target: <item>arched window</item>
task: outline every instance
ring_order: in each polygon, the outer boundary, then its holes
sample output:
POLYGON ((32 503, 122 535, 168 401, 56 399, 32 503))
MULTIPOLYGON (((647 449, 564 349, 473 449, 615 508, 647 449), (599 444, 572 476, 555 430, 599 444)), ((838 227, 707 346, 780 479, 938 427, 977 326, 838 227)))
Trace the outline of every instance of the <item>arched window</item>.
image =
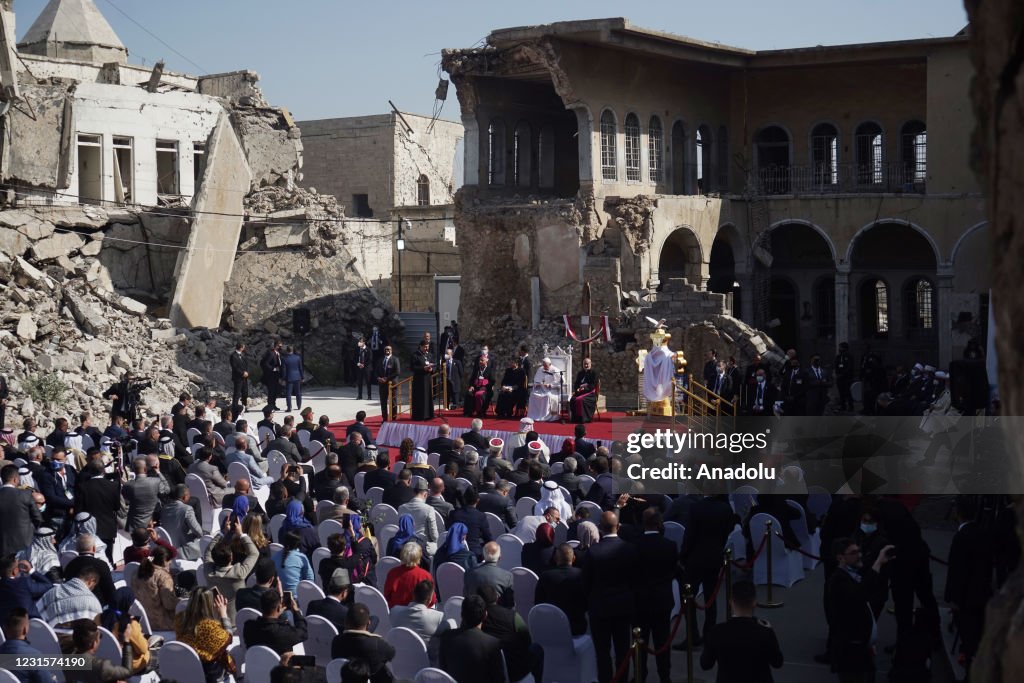
POLYGON ((821 277, 815 284, 813 291, 815 318, 817 337, 826 339, 834 337, 836 322, 835 299, 835 287, 834 278, 830 276, 821 277))
POLYGON ((505 185, 505 125, 501 119, 493 119, 488 128, 488 185, 505 185))
POLYGON ((933 286, 930 281, 922 277, 909 280, 904 287, 904 311, 908 336, 932 336, 935 331, 935 300, 933 286))
POLYGON ((421 174, 417 181, 417 204, 420 206, 426 206, 430 205, 430 187, 429 180, 426 174, 421 174))
POLYGON ((811 134, 813 182, 816 189, 827 188, 838 184, 838 131, 834 125, 827 123, 821 123, 814 127, 811 134))
POLYGON ((648 132, 649 174, 650 182, 658 183, 662 181, 663 173, 663 154, 664 138, 662 124, 659 117, 653 115, 649 121, 648 132))
POLYGON ((627 182, 641 182, 641 135, 638 117, 631 113, 626 116, 624 127, 625 139, 625 156, 626 178, 627 182))
POLYGON ((755 137, 755 147, 760 185, 763 191, 769 194, 780 194, 790 192, 790 140, 788 132, 779 126, 769 126, 760 130, 755 137))
POLYGON ((537 165, 539 173, 539 187, 544 188, 550 188, 554 187, 554 158, 555 152, 554 129, 550 124, 542 126, 538 135, 538 156, 537 165))
POLYGON ((872 337, 887 336, 889 329, 889 315, 888 286, 880 279, 867 279, 860 286, 860 304, 859 309, 861 324, 861 332, 863 337, 872 337))
POLYGON ((858 185, 881 185, 884 180, 884 142, 882 129, 878 124, 871 122, 866 122, 858 125, 855 135, 856 172, 858 185))
POLYGON ((617 166, 616 149, 617 127, 614 115, 610 110, 605 110, 602 114, 600 121, 601 158, 602 180, 617 180, 617 166))
POLYGON ((530 125, 524 121, 519 121, 514 131, 513 151, 514 157, 514 184, 518 187, 530 187, 532 172, 532 153, 530 125))
POLYGON ((705 194, 711 190, 711 180, 713 176, 712 145, 711 132, 709 127, 701 125, 696 131, 695 144, 695 153, 697 180, 697 194, 705 194))
POLYGON ((901 155, 904 172, 903 183, 922 184, 926 182, 927 170, 927 136, 925 123, 917 120, 905 123, 901 131, 901 155))

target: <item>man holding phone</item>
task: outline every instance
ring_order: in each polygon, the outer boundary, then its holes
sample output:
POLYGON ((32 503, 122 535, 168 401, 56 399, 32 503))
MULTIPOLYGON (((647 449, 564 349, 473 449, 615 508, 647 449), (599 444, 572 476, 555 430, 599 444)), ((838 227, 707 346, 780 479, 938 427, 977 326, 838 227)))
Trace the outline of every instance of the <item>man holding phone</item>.
POLYGON ((228 523, 227 535, 219 534, 211 541, 204 555, 205 569, 209 586, 215 591, 219 592, 228 601, 229 619, 234 622, 236 612, 235 597, 237 592, 245 587, 245 581, 254 568, 259 557, 259 551, 249 536, 242 531, 241 522, 232 515, 228 523), (231 539, 239 538, 243 548, 244 555, 238 562, 231 551, 231 539))
POLYGON ((307 623, 299 610, 290 592, 285 592, 283 596, 275 590, 268 590, 261 597, 261 617, 247 622, 243 630, 243 640, 247 648, 263 645, 270 648, 280 655, 291 652, 296 644, 304 642, 307 638, 307 623), (285 610, 292 613, 294 624, 288 622, 284 614, 285 610))

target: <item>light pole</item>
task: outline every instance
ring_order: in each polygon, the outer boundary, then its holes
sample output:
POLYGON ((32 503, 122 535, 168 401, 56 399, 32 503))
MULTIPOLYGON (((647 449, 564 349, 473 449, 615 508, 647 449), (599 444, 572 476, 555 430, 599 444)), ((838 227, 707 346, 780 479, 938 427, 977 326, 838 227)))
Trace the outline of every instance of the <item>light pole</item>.
POLYGON ((398 311, 401 312, 403 303, 402 302, 402 253, 405 249, 405 241, 403 238, 403 220, 401 216, 398 216, 398 229, 396 247, 398 254, 398 311))

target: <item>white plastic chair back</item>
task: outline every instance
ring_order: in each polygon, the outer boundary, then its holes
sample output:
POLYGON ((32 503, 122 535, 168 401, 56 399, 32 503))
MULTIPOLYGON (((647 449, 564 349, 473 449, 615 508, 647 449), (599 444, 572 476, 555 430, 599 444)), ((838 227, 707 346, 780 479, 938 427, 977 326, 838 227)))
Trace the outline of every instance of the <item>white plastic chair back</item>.
POLYGON ((137 574, 140 564, 139 562, 130 562, 125 565, 123 571, 123 578, 127 587, 131 589, 132 582, 137 574))
POLYGON ((569 530, 565 520, 561 520, 555 525, 554 532, 554 545, 556 548, 560 545, 566 542, 569 530))
POLYGON ((62 654, 58 640, 55 632, 51 626, 43 620, 36 618, 32 618, 29 623, 29 628, 28 639, 34 648, 38 650, 45 655, 58 655, 62 654))
POLYGON ((518 520, 534 514, 534 509, 539 501, 529 496, 524 496, 517 501, 515 506, 515 510, 518 520))
POLYGON ((335 503, 332 501, 327 499, 318 501, 315 507, 315 510, 318 521, 322 514, 327 514, 335 507, 335 503))
POLYGON ((122 653, 121 647, 114 635, 106 628, 100 626, 98 629, 100 640, 98 648, 95 654, 98 658, 105 659, 116 664, 120 664, 122 653))
POLYGON ((382 487, 372 487, 365 493, 365 499, 371 509, 376 506, 382 504, 382 500, 384 491, 382 487))
POLYGON ((216 431, 211 433, 215 443, 215 446, 218 446, 222 448, 226 448, 226 444, 224 436, 220 433, 216 431))
MULTIPOLYGON (((798 502, 790 500, 786 500, 787 504, 800 514, 798 518, 790 522, 790 526, 799 542, 801 550, 812 555, 819 555, 820 547, 820 537, 817 532, 813 535, 809 534, 805 510, 798 502)), ((814 569, 819 561, 805 555, 801 555, 802 565, 804 569, 809 571, 814 569)))
POLYGON ((164 644, 160 652, 160 678, 192 683, 205 682, 205 676, 202 664, 197 652, 190 646, 179 641, 171 641, 164 644))
POLYGON ((393 569, 401 564, 400 558, 389 556, 381 556, 375 568, 376 574, 377 584, 383 586, 386 580, 387 574, 393 569))
POLYGON ((218 514, 217 519, 217 524, 215 532, 220 531, 224 526, 225 520, 227 520, 234 511, 230 508, 222 508, 218 514))
POLYGON ((457 683, 456 679, 443 670, 434 667, 430 667, 421 670, 417 673, 414 679, 414 683, 457 683))
POLYGON ((62 569, 66 567, 71 561, 75 559, 78 555, 77 551, 73 550, 65 550, 60 553, 59 558, 60 563, 62 569))
POLYGON ((228 475, 227 480, 233 485, 240 480, 245 480, 249 482, 251 491, 253 489, 251 474, 245 464, 236 460, 228 465, 228 475))
POLYGON ((185 479, 185 483, 192 497, 198 499, 201 508, 203 531, 209 533, 212 531, 216 514, 210 500, 210 497, 204 481, 197 474, 188 474, 185 479))
POLYGON ((326 677, 327 683, 341 683, 341 672, 348 660, 344 658, 330 660, 326 667, 326 677))
POLYGON ((311 558, 311 564, 316 580, 317 585, 323 588, 321 578, 319 572, 320 563, 331 555, 328 548, 324 547, 314 549, 311 558))
POLYGON ((307 626, 308 638, 304 644, 305 654, 315 656, 317 665, 327 667, 331 660, 331 648, 333 640, 338 634, 338 630, 332 623, 322 616, 314 615, 307 617, 307 626))
POLYGON ((428 465, 435 469, 436 472, 440 466, 440 453, 429 453, 427 460, 428 465))
POLYGON ((266 646, 260 645, 252 648, 248 648, 245 655, 245 683, 270 683, 270 671, 280 663, 280 656, 273 650, 266 646))
POLYGON ((564 469, 564 462, 559 462, 551 465, 550 468, 550 473, 552 476, 563 473, 564 469))
POLYGON ((287 464, 287 460, 284 455, 284 454, 276 450, 272 450, 267 455, 267 474, 275 479, 279 479, 281 475, 283 467, 287 464))
POLYGON ((389 609, 386 600, 381 592, 374 587, 363 584, 357 584, 355 587, 356 592, 355 597, 355 602, 361 602, 366 605, 371 615, 377 617, 379 621, 378 627, 375 633, 382 636, 386 635, 390 628, 390 622, 389 609))
POLYGON ((443 608, 444 618, 454 620, 456 624, 461 623, 461 608, 464 598, 460 593, 459 595, 454 595, 446 599, 444 602, 443 608))
POLYGON ((265 449, 275 438, 274 432, 270 427, 262 426, 258 428, 258 438, 259 446, 261 450, 265 449))
POLYGON ((446 530, 446 525, 443 517, 438 510, 434 509, 434 513, 439 533, 446 530))
POLYGON ((302 447, 309 449, 309 447, 311 440, 311 432, 305 429, 300 429, 296 431, 299 441, 302 447))
POLYGON ((809 486, 808 491, 807 506, 819 521, 825 516, 828 511, 832 501, 831 496, 825 488, 818 486, 809 486))
POLYGON ((322 547, 327 547, 328 543, 328 538, 335 533, 341 534, 344 530, 342 525, 338 520, 330 519, 320 523, 317 527, 317 531, 319 542, 322 547))
POLYGON ((150 624, 146 610, 139 600, 135 600, 129 610, 129 614, 137 618, 143 634, 148 637, 154 634, 150 624))
POLYGON ((270 521, 268 527, 268 531, 272 540, 279 541, 279 535, 281 527, 286 519, 286 514, 280 513, 273 516, 270 521))
POLYGON ((502 519, 495 514, 487 511, 485 514, 489 527, 491 535, 494 539, 507 532, 507 530, 502 519))
MULTIPOLYGON (((327 449, 320 441, 314 440, 310 440, 307 446, 311 459, 311 464, 315 473, 323 471, 326 467, 326 461, 327 449)), ((300 435, 306 433, 303 431, 299 431, 300 435)))
POLYGON ((583 474, 585 475, 579 475, 579 486, 580 490, 585 497, 588 494, 591 487, 594 484, 595 480, 592 476, 583 474))
POLYGON ((382 526, 379 526, 376 535, 378 540, 379 552, 382 558, 387 552, 387 548, 390 541, 399 530, 397 524, 386 524, 382 526))
MULTIPOLYGON (((772 528, 772 534, 768 542, 772 543, 772 584, 780 585, 788 588, 804 577, 802 559, 798 552, 786 549, 783 539, 779 535, 781 526, 776 518, 764 513, 758 513, 753 516, 749 524, 752 545, 755 550, 759 547, 762 541, 768 519, 773 521, 772 528)), ((753 577, 755 585, 767 585, 768 550, 766 546, 754 564, 753 577)))
POLYGON ((416 676, 417 672, 429 666, 426 646, 421 637, 413 631, 404 627, 397 627, 390 630, 384 638, 395 648, 396 654, 390 664, 391 670, 395 678, 399 680, 411 680, 416 676))
POLYGON ((260 618, 261 614, 259 611, 254 608, 247 607, 237 611, 235 622, 237 634, 242 645, 245 646, 244 637, 244 627, 247 622, 251 620, 260 618))
POLYGON ((685 532, 685 528, 681 523, 670 521, 664 523, 664 536, 676 543, 677 549, 681 550, 683 543, 685 532))
POLYGON ((464 592, 465 575, 465 571, 463 567, 452 562, 445 562, 438 566, 435 571, 438 590, 442 599, 447 599, 454 596, 462 596, 464 592))
POLYGON ((308 580, 301 580, 297 586, 297 593, 296 598, 302 613, 306 612, 310 603, 315 600, 320 600, 326 597, 323 590, 313 582, 308 580))
POLYGON ((0 669, 0 683, 21 683, 21 681, 6 669, 0 669))
POLYGON ((469 480, 458 476, 455 480, 457 491, 461 494, 465 492, 469 488, 473 485, 469 480))
POLYGON ((527 619, 529 631, 533 642, 540 644, 544 651, 544 676, 541 683, 557 681, 561 683, 588 683, 598 679, 596 653, 592 639, 589 635, 573 637, 567 616, 556 606, 549 604, 538 604, 531 609, 527 619))
POLYGON ((602 508, 598 504, 591 501, 582 501, 577 505, 575 509, 578 510, 582 508, 588 509, 590 513, 588 520, 596 524, 600 519, 602 512, 602 508))
POLYGON ((538 576, 531 570, 524 567, 516 567, 511 570, 513 577, 513 588, 515 595, 515 607, 517 612, 526 620, 534 604, 534 598, 538 581, 538 576))
POLYGON ((391 471, 396 476, 404 469, 405 465, 404 461, 398 460, 392 464, 391 471))
POLYGON ((283 544, 277 542, 273 542, 268 545, 270 552, 271 556, 272 556, 283 551, 283 544))
POLYGON ((354 485, 356 490, 355 493, 357 500, 362 501, 366 498, 366 492, 364 489, 364 483, 366 472, 357 472, 355 476, 354 485))
POLYGON ((399 518, 399 514, 396 509, 389 505, 384 503, 380 503, 375 505, 371 508, 370 517, 370 521, 374 523, 375 527, 390 524, 398 525, 399 518))
POLYGON ((751 508, 756 504, 758 491, 753 486, 741 486, 729 494, 729 499, 735 513, 739 516, 741 520, 745 518, 751 508))
POLYGON ((175 615, 183 612, 187 609, 189 602, 188 598, 184 598, 179 600, 175 607, 175 615))
POLYGON ((524 544, 518 537, 512 534, 506 533, 498 537, 496 540, 501 550, 501 554, 498 562, 498 566, 509 571, 516 567, 521 566, 522 562, 521 557, 524 544))

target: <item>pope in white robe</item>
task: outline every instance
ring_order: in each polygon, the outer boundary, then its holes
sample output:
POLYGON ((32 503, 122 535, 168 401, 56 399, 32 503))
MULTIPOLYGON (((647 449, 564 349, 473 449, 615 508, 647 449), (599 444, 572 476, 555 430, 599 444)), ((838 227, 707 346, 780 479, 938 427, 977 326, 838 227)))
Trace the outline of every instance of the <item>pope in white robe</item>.
POLYGON ((673 392, 673 383, 675 370, 674 355, 665 343, 656 346, 645 356, 644 365, 643 394, 649 404, 657 404, 664 401, 669 401, 669 406, 659 406, 659 410, 654 414, 666 414, 671 415, 671 400, 673 392), (661 412, 667 407, 669 411, 668 413, 661 412))
POLYGON ((558 421, 560 414, 561 390, 562 386, 560 372, 557 368, 552 365, 549 358, 545 358, 535 374, 533 382, 533 388, 529 400, 527 416, 536 422, 549 421, 558 421))

